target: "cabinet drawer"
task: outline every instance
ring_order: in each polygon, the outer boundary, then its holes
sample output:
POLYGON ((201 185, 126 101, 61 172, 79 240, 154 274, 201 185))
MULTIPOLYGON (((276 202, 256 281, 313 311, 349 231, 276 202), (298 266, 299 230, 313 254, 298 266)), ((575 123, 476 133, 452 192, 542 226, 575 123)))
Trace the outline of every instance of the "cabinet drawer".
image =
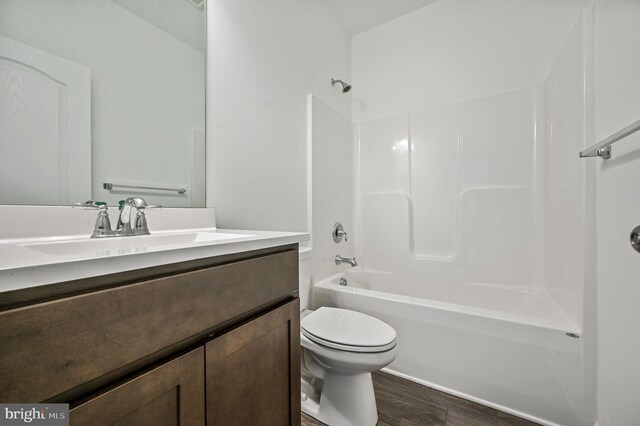
POLYGON ((298 251, 292 250, 280 253, 141 282, 7 311, 0 313, 0 402, 37 402, 44 401, 202 332, 263 305, 285 297, 298 289, 298 251))

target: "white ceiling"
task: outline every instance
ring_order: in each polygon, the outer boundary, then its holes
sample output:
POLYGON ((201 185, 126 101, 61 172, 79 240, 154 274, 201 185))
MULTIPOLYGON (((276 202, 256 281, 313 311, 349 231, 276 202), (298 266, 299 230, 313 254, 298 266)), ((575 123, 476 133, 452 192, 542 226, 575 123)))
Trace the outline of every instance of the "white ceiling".
POLYGON ((375 27, 439 0, 324 0, 335 14, 337 18, 348 31, 353 35, 375 27))
POLYGON ((127 9, 131 12, 169 34, 196 49, 204 53, 205 49, 205 26, 203 9, 196 5, 197 1, 169 0, 112 0, 117 4, 127 9))

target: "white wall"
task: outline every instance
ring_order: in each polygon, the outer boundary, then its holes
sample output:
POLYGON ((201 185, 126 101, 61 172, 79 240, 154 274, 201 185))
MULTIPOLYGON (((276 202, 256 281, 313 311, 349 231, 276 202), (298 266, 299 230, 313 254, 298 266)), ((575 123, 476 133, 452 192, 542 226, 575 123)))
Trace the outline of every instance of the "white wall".
MULTIPOLYGON (((640 134, 635 134, 614 145, 612 158, 607 161, 592 159, 597 164, 598 290, 598 342, 599 346, 598 397, 599 425, 604 426, 630 426, 639 424, 640 412, 637 385, 640 381, 640 310, 638 306, 640 299, 640 255, 630 248, 629 237, 631 229, 640 224, 640 134)), ((640 57, 636 54, 640 49, 640 3, 636 0, 598 0, 596 11, 596 135, 599 140, 640 118, 640 57)))
MULTIPOLYGON (((102 189, 102 182, 138 183, 161 184, 188 187, 187 196, 143 195, 151 203, 161 203, 174 206, 190 206, 192 146, 195 132, 204 132, 204 54, 109 0, 59 0, 55 1, 35 0, 3 0, 0 4, 0 34, 91 68, 92 82, 92 198, 115 204, 128 193, 111 193, 102 189)), ((185 1, 184 7, 190 7, 185 1)))
POLYGON ((207 129, 207 204, 215 207, 220 227, 301 231, 307 230, 307 203, 306 98, 308 93, 313 93, 345 117, 349 117, 349 97, 330 85, 331 77, 350 80, 349 56, 350 52, 349 36, 340 26, 322 1, 274 0, 208 0, 208 76, 207 129))
POLYGON ((355 122, 371 120, 519 89, 529 87, 545 79, 570 30, 586 0, 469 0, 447 0, 437 2, 366 32, 354 36, 352 42, 352 72, 354 83, 353 117, 355 122))

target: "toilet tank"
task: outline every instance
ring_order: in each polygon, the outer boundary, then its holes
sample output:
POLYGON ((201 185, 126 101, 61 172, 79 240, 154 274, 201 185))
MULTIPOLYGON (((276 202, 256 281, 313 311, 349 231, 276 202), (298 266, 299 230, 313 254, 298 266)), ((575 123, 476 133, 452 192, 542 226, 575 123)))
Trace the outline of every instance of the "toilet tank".
POLYGON ((312 249, 308 247, 299 247, 299 286, 300 308, 301 311, 308 308, 309 296, 311 289, 312 252, 312 249))

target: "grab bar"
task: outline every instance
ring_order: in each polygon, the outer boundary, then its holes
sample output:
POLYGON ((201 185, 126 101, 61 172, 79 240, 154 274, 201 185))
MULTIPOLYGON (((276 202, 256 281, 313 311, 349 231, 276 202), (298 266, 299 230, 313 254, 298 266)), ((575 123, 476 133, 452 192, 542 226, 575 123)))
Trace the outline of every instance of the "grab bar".
POLYGON ((596 157, 598 156, 606 160, 611 158, 611 145, 616 142, 640 130, 640 119, 604 139, 600 142, 585 150, 579 153, 579 158, 590 157, 596 157))
POLYGON ((148 190, 156 190, 176 192, 180 194, 186 193, 186 188, 174 188, 164 187, 148 186, 132 185, 116 184, 105 182, 103 185, 103 189, 109 190, 113 190, 115 188, 139 189, 148 190))

